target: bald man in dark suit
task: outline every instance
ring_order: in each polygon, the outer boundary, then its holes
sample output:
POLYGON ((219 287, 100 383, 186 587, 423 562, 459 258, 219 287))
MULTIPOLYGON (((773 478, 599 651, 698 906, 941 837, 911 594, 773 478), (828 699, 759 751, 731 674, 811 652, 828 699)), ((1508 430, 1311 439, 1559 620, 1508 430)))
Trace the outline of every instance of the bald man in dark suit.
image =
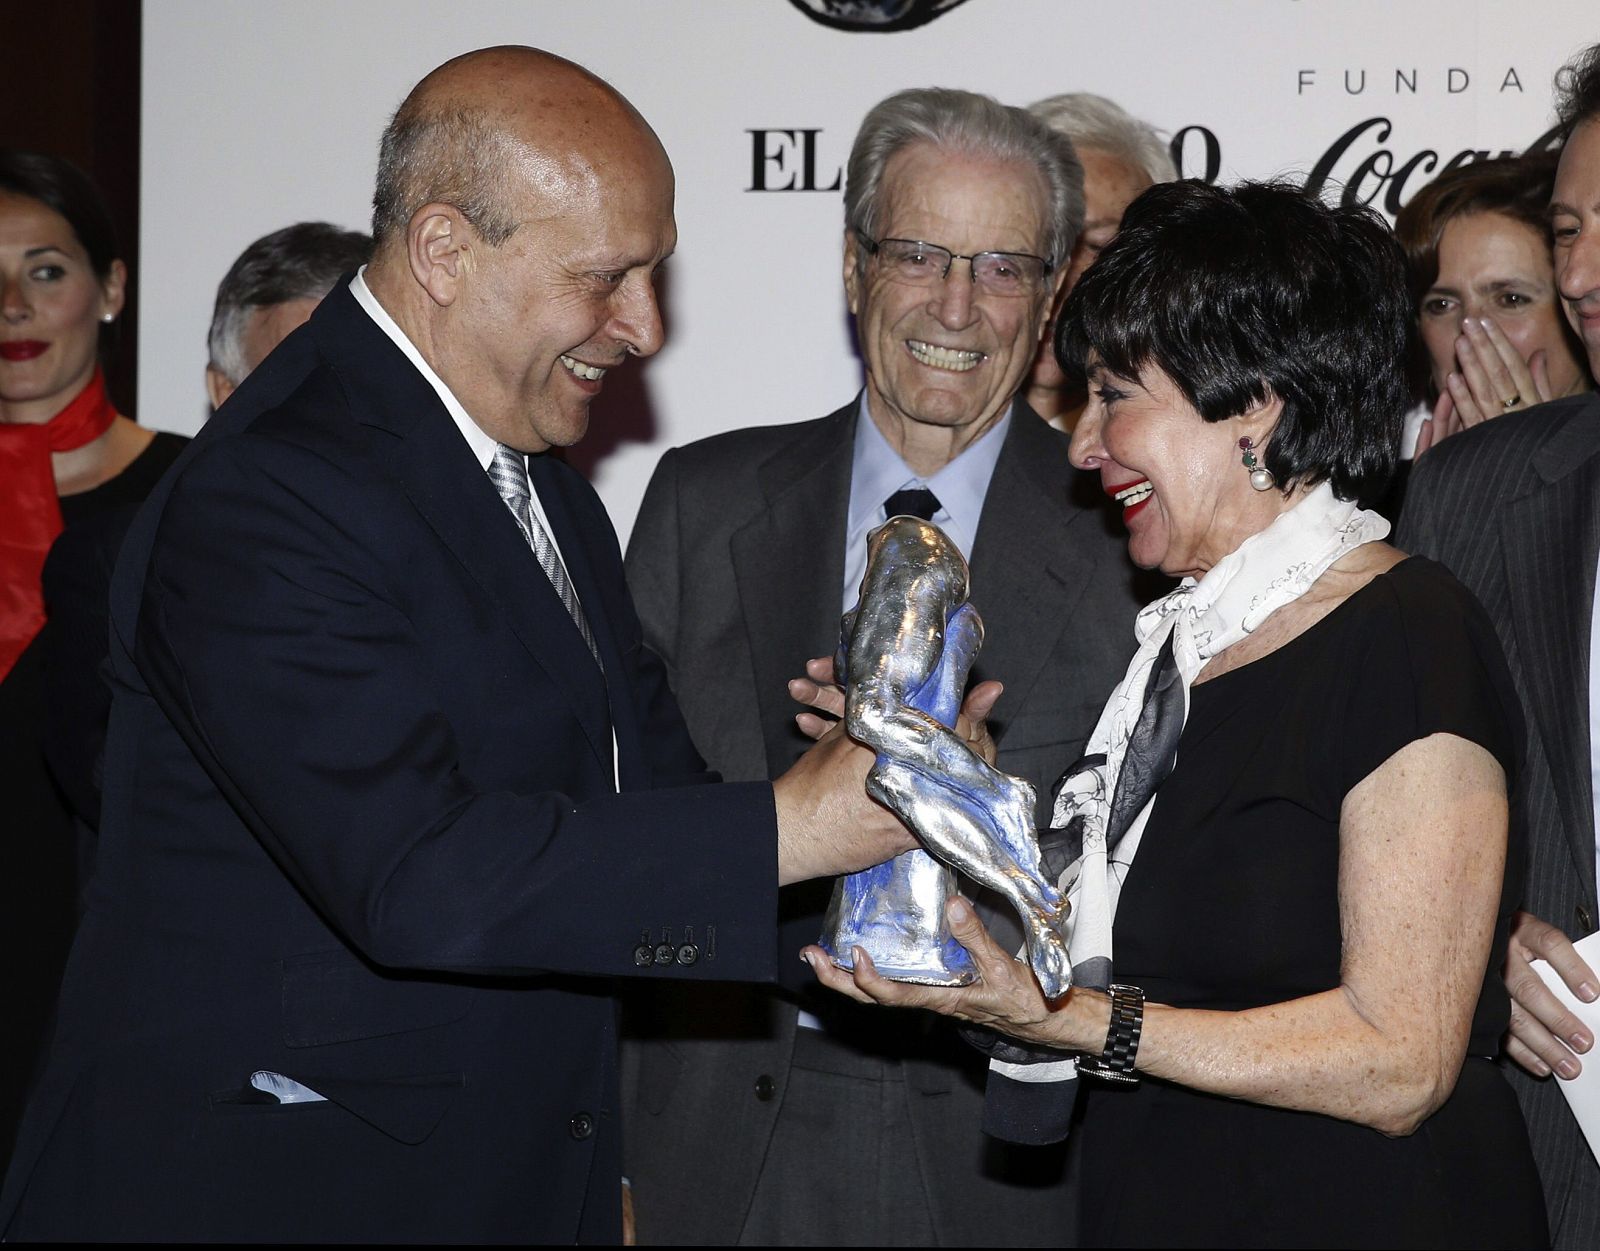
POLYGON ((374 261, 339 287, 230 398, 153 495, 127 538, 111 589, 114 701, 107 743, 100 856, 62 994, 58 1031, 0 1199, 0 1233, 15 1241, 616 1242, 622 1237, 614 978, 768 979, 772 974, 778 885, 883 858, 913 841, 862 793, 871 754, 837 733, 775 784, 712 785, 640 631, 608 517, 590 486, 549 452, 581 438, 605 371, 661 346, 652 275, 675 243, 672 168, 649 126, 614 90, 573 63, 527 48, 493 48, 455 59, 424 79, 390 123, 380 159, 374 261))

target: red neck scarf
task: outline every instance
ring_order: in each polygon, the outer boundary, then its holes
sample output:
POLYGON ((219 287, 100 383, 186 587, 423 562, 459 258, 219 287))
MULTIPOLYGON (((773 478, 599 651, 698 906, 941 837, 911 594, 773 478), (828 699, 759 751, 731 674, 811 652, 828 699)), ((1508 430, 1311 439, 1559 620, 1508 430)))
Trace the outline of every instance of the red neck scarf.
POLYGON ((6 675, 46 621, 40 575, 49 549, 63 527, 50 454, 77 449, 107 432, 117 415, 105 391, 102 372, 97 368, 87 387, 47 423, 0 423, 0 679, 6 675))

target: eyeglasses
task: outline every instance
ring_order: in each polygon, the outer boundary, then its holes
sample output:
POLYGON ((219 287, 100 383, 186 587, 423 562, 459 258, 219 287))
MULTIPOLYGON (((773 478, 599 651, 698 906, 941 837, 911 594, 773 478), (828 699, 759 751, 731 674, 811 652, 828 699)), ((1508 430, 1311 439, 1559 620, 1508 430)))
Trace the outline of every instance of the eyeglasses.
POLYGON ((896 281, 916 285, 931 285, 945 281, 954 260, 963 259, 971 262, 971 282, 984 294, 999 296, 1023 296, 1035 294, 1045 278, 1055 267, 1050 260, 1031 254, 991 251, 970 255, 954 253, 946 248, 921 241, 891 238, 874 241, 858 233, 862 245, 882 266, 886 275, 896 281))

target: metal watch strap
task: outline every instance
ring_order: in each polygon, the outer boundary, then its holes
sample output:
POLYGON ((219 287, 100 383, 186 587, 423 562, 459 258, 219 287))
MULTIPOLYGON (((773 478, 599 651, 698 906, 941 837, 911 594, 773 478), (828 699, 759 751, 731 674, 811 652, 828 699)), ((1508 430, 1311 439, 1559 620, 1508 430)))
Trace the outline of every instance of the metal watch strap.
POLYGON ((1128 1084, 1137 1084, 1139 1080, 1135 1067, 1141 1034, 1145 998, 1142 990, 1134 986, 1114 984, 1109 987, 1111 999, 1110 1020, 1104 1049, 1100 1056, 1083 1055, 1077 1058, 1076 1065, 1078 1072, 1106 1080, 1128 1084))

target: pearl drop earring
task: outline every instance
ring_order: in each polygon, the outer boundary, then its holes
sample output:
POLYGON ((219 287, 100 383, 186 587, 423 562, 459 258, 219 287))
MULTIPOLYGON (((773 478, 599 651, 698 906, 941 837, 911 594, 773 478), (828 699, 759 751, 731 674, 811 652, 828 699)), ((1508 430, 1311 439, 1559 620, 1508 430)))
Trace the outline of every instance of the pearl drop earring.
POLYGON ((1275 479, 1271 472, 1260 464, 1254 450, 1255 445, 1252 439, 1244 435, 1238 440, 1238 445, 1242 452, 1242 464, 1249 472, 1250 483, 1253 489, 1259 492, 1271 490, 1275 485, 1275 479))

